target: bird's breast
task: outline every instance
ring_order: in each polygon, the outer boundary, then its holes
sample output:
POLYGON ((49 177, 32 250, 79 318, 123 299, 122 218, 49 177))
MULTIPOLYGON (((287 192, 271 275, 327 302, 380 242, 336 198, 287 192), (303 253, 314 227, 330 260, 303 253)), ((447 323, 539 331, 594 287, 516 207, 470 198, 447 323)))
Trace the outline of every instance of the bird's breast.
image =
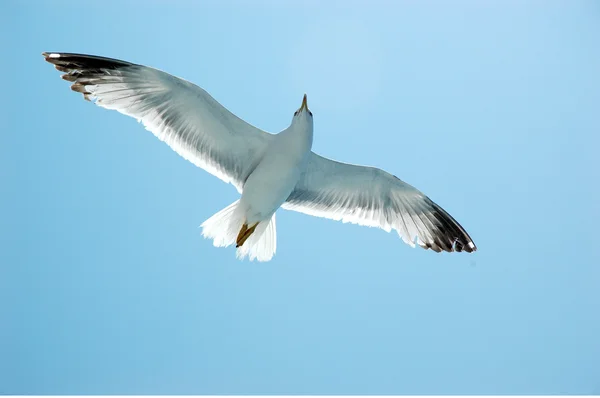
POLYGON ((297 136, 283 136, 279 134, 269 146, 262 159, 246 181, 243 188, 241 203, 247 210, 247 219, 253 222, 268 219, 285 201, 292 192, 307 164, 311 148, 312 138, 310 142, 297 136))

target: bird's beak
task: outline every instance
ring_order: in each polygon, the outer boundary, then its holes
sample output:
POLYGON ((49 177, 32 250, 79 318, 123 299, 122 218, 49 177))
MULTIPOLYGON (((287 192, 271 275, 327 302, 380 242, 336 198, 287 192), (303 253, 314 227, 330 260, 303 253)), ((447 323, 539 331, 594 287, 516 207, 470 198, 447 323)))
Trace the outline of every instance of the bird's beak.
POLYGON ((307 97, 305 93, 304 95, 301 107, 300 107, 299 111, 303 111, 301 110, 306 109, 308 111, 307 101, 307 97))

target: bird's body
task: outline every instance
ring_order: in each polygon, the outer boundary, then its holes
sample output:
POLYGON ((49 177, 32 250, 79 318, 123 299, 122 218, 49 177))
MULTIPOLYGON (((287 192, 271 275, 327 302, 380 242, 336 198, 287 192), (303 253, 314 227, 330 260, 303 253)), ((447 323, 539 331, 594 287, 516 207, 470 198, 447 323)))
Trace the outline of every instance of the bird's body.
POLYGON ((304 113, 295 117, 295 123, 272 138, 264 155, 245 183, 239 205, 244 208, 246 218, 249 225, 269 219, 281 206, 291 194, 308 162, 312 147, 313 135, 312 121, 308 120, 308 114, 304 113))
POLYGON ((72 82, 72 89, 98 105, 137 118, 150 131, 184 158, 236 187, 241 194, 241 198, 214 215, 202 224, 204 236, 213 240, 215 246, 237 245, 237 257, 269 261, 276 251, 275 213, 280 207, 316 216, 382 228, 387 231, 394 229, 406 243, 438 251, 475 251, 476 247, 467 233, 449 214, 418 190, 394 176, 380 169, 337 162, 318 155, 312 151, 313 133, 313 117, 308 108, 305 96, 289 127, 275 135, 267 133, 241 120, 222 106, 205 91, 189 82, 152 68, 114 59, 87 55, 63 53, 43 53, 45 59, 65 74, 62 79, 72 82))

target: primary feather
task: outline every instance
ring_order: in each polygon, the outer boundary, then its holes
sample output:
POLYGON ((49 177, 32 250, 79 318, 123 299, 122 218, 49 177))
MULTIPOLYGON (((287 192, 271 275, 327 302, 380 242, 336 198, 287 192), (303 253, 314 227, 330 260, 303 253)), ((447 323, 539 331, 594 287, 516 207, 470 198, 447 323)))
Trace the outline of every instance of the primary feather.
POLYGON ((57 53, 43 53, 47 61, 55 65, 58 70, 66 73, 62 78, 73 83, 72 89, 83 94, 85 98, 104 108, 112 109, 141 121, 145 127, 184 158, 226 182, 231 182, 240 192, 245 180, 259 161, 271 135, 243 121, 221 105, 204 90, 189 82, 153 68, 113 59, 79 54, 57 53))
POLYGON ((448 213, 415 188, 396 177, 378 168, 347 164, 328 159, 313 153, 307 167, 283 208, 321 217, 373 227, 378 227, 387 231, 394 229, 408 245, 414 246, 415 241, 422 247, 436 251, 475 251, 476 247, 468 234, 448 213))

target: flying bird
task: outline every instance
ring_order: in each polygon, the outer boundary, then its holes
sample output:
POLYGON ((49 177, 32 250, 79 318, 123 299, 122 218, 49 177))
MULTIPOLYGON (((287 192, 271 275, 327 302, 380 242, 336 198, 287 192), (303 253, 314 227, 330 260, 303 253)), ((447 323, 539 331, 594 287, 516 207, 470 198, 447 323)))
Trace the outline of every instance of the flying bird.
POLYGON ((203 89, 187 81, 153 68, 115 59, 81 54, 44 52, 45 59, 63 73, 62 78, 72 83, 71 88, 99 106, 133 117, 185 159, 232 185, 241 193, 241 198, 212 216, 201 225, 203 236, 213 240, 214 246, 223 247, 235 244, 237 257, 269 261, 276 252, 276 212, 280 207, 307 214, 397 232, 405 243, 440 252, 474 252, 476 247, 469 235, 455 219, 420 191, 393 175, 378 168, 343 163, 318 155, 312 151, 313 135, 313 116, 308 107, 306 94, 289 127, 276 134, 270 134, 240 119, 220 104, 203 89))

